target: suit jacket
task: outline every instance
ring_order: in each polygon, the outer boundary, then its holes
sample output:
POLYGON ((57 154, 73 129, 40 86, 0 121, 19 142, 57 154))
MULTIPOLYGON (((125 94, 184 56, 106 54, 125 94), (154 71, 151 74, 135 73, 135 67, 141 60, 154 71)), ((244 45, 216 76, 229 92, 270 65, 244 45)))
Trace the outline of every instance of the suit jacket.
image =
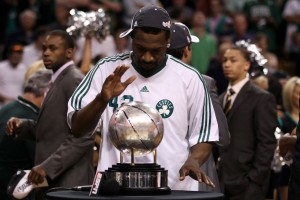
POLYGON ((43 102, 35 128, 36 128, 36 152, 35 163, 41 165, 50 178, 49 185, 51 187, 71 187, 79 185, 83 185, 92 184, 94 174, 94 170, 92 164, 92 154, 94 142, 94 136, 87 136, 80 138, 75 138, 72 134, 67 122, 67 117, 68 101, 76 88, 83 78, 83 74, 74 66, 69 66, 61 72, 49 90, 43 102))
MULTIPOLYGON (((268 177, 269 172, 272 159, 277 142, 274 133, 277 125, 276 106, 275 97, 268 92, 257 87, 249 81, 241 88, 227 116, 228 123, 231 136, 231 141, 229 147, 221 152, 221 160, 220 164, 221 168, 222 178, 225 188, 229 193, 233 195, 247 191, 247 187, 253 183, 255 183, 256 187, 260 187, 260 191, 262 192, 262 187, 265 183, 268 177)), ((224 102, 225 91, 220 97, 221 102, 224 102)), ((251 190, 255 194, 258 190, 251 190)), ((247 195, 252 198, 256 197, 247 195)))
MULTIPOLYGON (((214 79, 208 76, 204 75, 202 75, 206 83, 210 95, 217 120, 219 129, 219 142, 217 142, 217 145, 221 147, 226 147, 229 145, 230 141, 230 134, 228 130, 227 118, 226 117, 223 111, 220 101, 218 97, 217 92, 215 81, 214 79)), ((203 171, 211 180, 215 185, 216 187, 215 189, 209 188, 206 184, 202 183, 199 184, 199 190, 202 191, 217 192, 221 192, 218 176, 214 160, 212 153, 211 153, 209 157, 205 163, 200 167, 203 171)))

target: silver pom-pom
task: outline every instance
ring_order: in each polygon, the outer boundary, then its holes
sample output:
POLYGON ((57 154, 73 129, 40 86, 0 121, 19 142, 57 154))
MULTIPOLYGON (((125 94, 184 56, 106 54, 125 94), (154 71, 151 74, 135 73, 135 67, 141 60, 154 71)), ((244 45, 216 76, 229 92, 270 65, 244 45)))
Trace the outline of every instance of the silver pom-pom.
POLYGON ((256 62, 259 66, 263 66, 267 63, 267 59, 261 54, 261 49, 257 47, 258 46, 254 44, 244 40, 240 40, 235 43, 236 45, 237 46, 246 48, 249 53, 250 53, 250 57, 251 61, 256 62))
POLYGON ((97 40, 101 41, 103 40, 110 34, 109 27, 110 18, 107 16, 103 9, 100 9, 96 11, 85 12, 74 9, 70 10, 70 16, 68 20, 68 26, 69 26, 66 30, 69 34, 76 37, 89 35, 90 36, 94 36, 97 40))

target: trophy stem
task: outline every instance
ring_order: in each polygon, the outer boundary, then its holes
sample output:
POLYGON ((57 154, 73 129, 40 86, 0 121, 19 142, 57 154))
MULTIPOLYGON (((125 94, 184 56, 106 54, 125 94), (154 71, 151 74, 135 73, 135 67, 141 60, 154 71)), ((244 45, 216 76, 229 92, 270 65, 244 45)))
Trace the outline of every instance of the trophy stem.
POLYGON ((123 153, 124 152, 120 151, 120 163, 123 163, 123 153))
POLYGON ((153 152, 154 160, 154 164, 158 163, 157 162, 157 153, 156 148, 153 152))
POLYGON ((135 165, 134 160, 134 148, 131 148, 131 165, 135 165))

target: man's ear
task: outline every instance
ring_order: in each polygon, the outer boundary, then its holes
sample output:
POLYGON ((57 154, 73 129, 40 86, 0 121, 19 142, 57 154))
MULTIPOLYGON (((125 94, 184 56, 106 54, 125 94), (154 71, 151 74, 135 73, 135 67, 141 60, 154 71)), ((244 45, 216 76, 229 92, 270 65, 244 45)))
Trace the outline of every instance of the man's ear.
POLYGON ((246 62, 244 66, 244 70, 248 72, 250 69, 251 63, 250 62, 246 62))
POLYGON ((188 46, 185 46, 183 49, 183 53, 182 57, 185 58, 187 58, 189 54, 189 51, 188 46))
POLYGON ((74 49, 72 48, 68 48, 66 51, 66 56, 68 59, 72 59, 73 57, 74 49))

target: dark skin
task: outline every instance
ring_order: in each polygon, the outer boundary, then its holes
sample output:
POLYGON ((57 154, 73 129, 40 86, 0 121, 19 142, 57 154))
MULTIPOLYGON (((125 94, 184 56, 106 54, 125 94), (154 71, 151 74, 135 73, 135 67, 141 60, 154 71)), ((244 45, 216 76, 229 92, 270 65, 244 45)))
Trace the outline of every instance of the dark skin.
MULTIPOLYGON (((59 36, 53 35, 48 35, 45 40, 43 44, 43 61, 46 68, 49 69, 53 70, 54 73, 62 66, 66 63, 70 61, 73 55, 73 48, 68 48, 66 44, 63 39, 59 36)), ((42 183, 47 175, 46 171, 39 165, 35 165, 31 170, 28 176, 28 182, 31 182, 35 184, 39 184, 42 183)), ((22 126, 23 120, 21 119, 16 118, 12 117, 7 123, 6 131, 8 135, 13 135, 18 133, 18 129, 22 126)))
MULTIPOLYGON (((120 82, 123 75, 130 67, 123 65, 118 67, 117 67, 113 74, 107 77, 103 85, 100 93, 86 106, 80 110, 77 111, 73 114, 71 128, 74 135, 77 136, 93 131, 98 122, 101 115, 105 109, 110 99, 119 95, 136 79, 136 76, 132 76, 124 82, 120 82)), ((155 35, 149 33, 145 33, 139 29, 137 29, 133 38, 132 47, 134 54, 133 61, 145 70, 150 70, 160 65, 164 61, 166 53, 167 45, 169 42, 169 38, 166 38, 164 32, 155 35)), ((190 155, 179 171, 180 176, 179 180, 184 180, 186 176, 190 176, 199 182, 203 182, 212 187, 215 187, 209 178, 200 170, 200 166, 206 161, 211 151, 212 146, 208 143, 200 143, 193 146, 190 150, 191 151, 190 155)))

